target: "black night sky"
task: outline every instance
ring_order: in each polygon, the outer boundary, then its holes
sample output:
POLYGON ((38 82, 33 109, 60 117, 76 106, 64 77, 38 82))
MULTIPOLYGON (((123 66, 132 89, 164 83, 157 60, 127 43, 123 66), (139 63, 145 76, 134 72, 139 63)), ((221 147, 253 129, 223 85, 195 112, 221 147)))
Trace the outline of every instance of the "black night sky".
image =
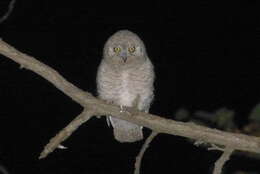
MULTIPOLYGON (((146 45, 148 54, 154 65, 156 73, 155 92, 155 99, 151 108, 151 113, 174 119, 175 112, 180 108, 188 109, 191 113, 200 110, 212 112, 220 108, 225 107, 236 112, 235 122, 240 127, 247 123, 247 117, 252 108, 260 101, 260 54, 256 47, 260 37, 259 15, 256 15, 256 2, 252 1, 216 3, 207 0, 192 2, 173 2, 169 4, 162 2, 148 2, 146 7, 139 2, 132 1, 119 3, 114 1, 96 1, 96 4, 86 4, 77 1, 63 2, 44 0, 34 1, 30 0, 24 1, 17 0, 14 11, 4 23, 0 24, 0 37, 19 50, 32 56, 55 69, 68 80, 84 90, 96 95, 96 85, 95 80, 97 68, 102 57, 102 49, 107 38, 115 32, 121 29, 128 29, 138 34, 146 45)), ((128 144, 121 144, 114 140, 111 128, 107 127, 105 119, 99 119, 93 118, 77 130, 68 140, 63 143, 67 150, 57 150, 41 161, 37 159, 39 154, 49 139, 65 126, 82 111, 82 108, 44 79, 32 72, 24 69, 19 69, 19 65, 1 55, 0 60, 0 97, 1 101, 0 118, 0 164, 5 166, 11 174, 25 173, 34 174, 127 174, 133 173, 135 158, 144 141, 128 144)), ((142 165, 142 174, 162 173, 166 172, 186 174, 208 174, 221 153, 213 151, 209 152, 203 148, 197 148, 184 138, 161 134, 153 142, 145 154, 142 165)), ((234 155, 227 164, 226 172, 231 174, 237 170, 254 171, 260 171, 260 161, 243 156, 234 155)), ((0 0, 0 16, 7 10, 9 0, 0 0)), ((145 136, 149 135, 150 130, 145 129, 145 136)))

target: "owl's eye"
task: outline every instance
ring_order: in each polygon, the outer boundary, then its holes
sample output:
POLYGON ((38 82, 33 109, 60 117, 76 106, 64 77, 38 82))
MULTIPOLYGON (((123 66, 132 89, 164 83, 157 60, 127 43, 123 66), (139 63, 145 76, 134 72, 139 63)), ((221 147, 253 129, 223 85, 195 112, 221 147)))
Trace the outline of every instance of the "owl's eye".
POLYGON ((136 52, 134 51, 136 50, 134 46, 133 47, 129 47, 128 50, 130 53, 136 52))
POLYGON ((121 48, 119 47, 114 47, 114 51, 115 53, 119 53, 121 50, 121 48))

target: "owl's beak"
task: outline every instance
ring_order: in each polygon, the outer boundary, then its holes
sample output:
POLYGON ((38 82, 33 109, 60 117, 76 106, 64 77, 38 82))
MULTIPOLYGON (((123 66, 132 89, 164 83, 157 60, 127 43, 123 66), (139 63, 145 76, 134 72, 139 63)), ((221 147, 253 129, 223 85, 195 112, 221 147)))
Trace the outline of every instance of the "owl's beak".
POLYGON ((127 59, 127 56, 123 56, 122 58, 124 62, 125 63, 127 59))
POLYGON ((124 62, 124 64, 127 60, 127 53, 126 52, 122 52, 121 55, 120 55, 124 62))

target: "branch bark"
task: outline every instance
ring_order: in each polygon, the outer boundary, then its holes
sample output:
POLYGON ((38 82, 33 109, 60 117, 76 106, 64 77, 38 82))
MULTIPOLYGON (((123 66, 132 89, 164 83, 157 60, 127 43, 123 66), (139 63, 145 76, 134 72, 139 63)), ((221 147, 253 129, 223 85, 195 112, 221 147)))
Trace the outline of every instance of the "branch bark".
POLYGON ((213 174, 221 174, 221 173, 223 169, 224 164, 228 161, 231 155, 234 150, 232 148, 226 147, 227 148, 223 149, 223 153, 219 159, 215 162, 214 171, 213 169, 213 174))
MULTIPOLYGON (((161 133, 165 133, 180 136, 214 144, 216 144, 231 148, 237 150, 260 153, 260 138, 236 133, 231 133, 209 128, 191 123, 185 123, 163 118, 163 116, 159 116, 138 111, 132 108, 129 109, 130 114, 125 112, 120 112, 120 107, 116 105, 106 103, 105 101, 96 98, 89 93, 82 90, 78 88, 69 82, 64 78, 56 71, 50 67, 42 63, 34 58, 23 53, 17 50, 5 42, 0 39, 0 54, 1 54, 16 62, 21 66, 34 72, 41 76, 53 84, 57 88, 70 97, 76 102, 85 108, 90 109, 93 115, 110 115, 151 129, 156 132, 161 133)), ((71 123, 67 126, 78 126, 83 123, 80 122, 75 125, 71 123)), ((84 114, 82 114, 75 118, 81 120, 84 114)), ((63 141, 62 137, 60 140, 63 141)))
POLYGON ((147 138, 140 151, 136 158, 135 167, 135 169, 134 174, 140 174, 140 172, 141 162, 144 154, 146 150, 149 146, 149 145, 152 141, 158 134, 158 133, 153 131, 148 138, 147 138))
POLYGON ((44 149, 41 153, 39 157, 39 159, 45 158, 48 154, 55 150, 59 146, 61 142, 65 141, 78 127, 90 119, 93 114, 91 110, 84 110, 81 114, 72 121, 71 122, 71 123, 59 132, 56 136, 49 140, 51 141, 44 147, 44 149))
POLYGON ((12 12, 13 11, 16 0, 11 0, 9 3, 7 12, 0 18, 0 24, 4 22, 10 15, 12 12))

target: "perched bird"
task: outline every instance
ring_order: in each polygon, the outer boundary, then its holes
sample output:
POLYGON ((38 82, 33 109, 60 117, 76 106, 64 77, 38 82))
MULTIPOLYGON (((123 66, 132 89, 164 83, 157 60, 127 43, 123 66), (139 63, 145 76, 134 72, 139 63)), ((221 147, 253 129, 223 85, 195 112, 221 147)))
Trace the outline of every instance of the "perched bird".
MULTIPOLYGON (((99 98, 103 99, 110 103, 116 104, 121 106, 134 107, 136 104, 137 109, 141 111, 148 112, 154 95, 153 93, 154 89, 153 82, 154 84, 154 73, 153 66, 148 56, 143 42, 137 35, 130 31, 126 30, 120 30, 110 37, 105 44, 103 52, 103 58, 99 66, 97 74, 97 90, 99 98)), ((108 120, 108 125, 110 121, 113 129, 115 139, 121 142, 134 142, 143 139, 142 127, 138 125, 119 119, 110 116, 108 120)))

